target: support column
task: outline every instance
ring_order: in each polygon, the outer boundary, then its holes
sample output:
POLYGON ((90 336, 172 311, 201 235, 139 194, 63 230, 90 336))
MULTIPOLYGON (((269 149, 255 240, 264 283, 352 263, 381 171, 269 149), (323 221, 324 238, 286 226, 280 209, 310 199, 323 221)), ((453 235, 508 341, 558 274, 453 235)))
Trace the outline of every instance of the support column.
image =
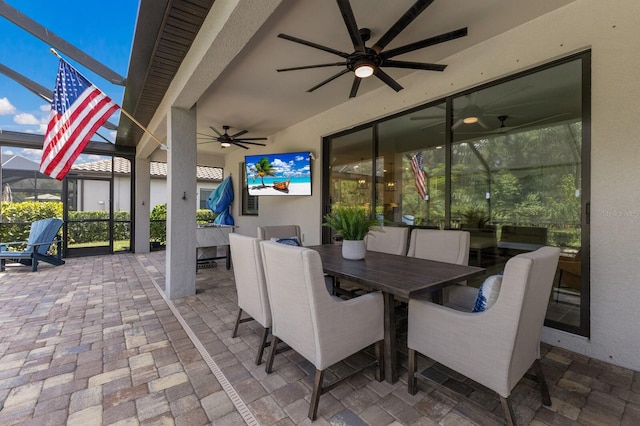
POLYGON ((135 242, 134 251, 137 253, 146 253, 150 251, 150 182, 150 158, 135 158, 135 168, 136 174, 134 190, 135 190, 135 198, 134 202, 135 208, 135 242))
POLYGON ((167 186, 168 190, 167 221, 166 278, 165 294, 171 299, 175 299, 195 295, 196 263, 196 163, 197 154, 196 129, 196 109, 187 110, 175 107, 171 107, 167 120, 168 125, 167 186))

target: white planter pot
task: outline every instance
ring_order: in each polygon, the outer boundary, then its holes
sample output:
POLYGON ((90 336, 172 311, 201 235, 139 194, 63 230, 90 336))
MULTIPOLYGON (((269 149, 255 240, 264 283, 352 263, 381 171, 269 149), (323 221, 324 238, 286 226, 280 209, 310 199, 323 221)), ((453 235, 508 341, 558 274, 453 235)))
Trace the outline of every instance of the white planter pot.
POLYGON ((342 254, 343 258, 350 260, 361 260, 365 258, 366 248, 364 240, 344 240, 342 244, 342 254))

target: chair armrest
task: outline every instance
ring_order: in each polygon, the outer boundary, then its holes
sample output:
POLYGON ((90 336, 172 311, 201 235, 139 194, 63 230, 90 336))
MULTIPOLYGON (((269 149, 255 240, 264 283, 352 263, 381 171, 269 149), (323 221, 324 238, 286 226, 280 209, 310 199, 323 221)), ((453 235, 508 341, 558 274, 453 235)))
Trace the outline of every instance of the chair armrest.
POLYGON ((446 360, 446 365, 464 374, 470 368, 477 369, 478 365, 484 367, 490 375, 495 368, 504 368, 504 364, 509 362, 517 325, 509 321, 504 321, 504 312, 497 312, 493 308, 481 313, 462 312, 450 308, 425 301, 410 299, 409 304, 408 335, 408 347, 436 360, 441 362, 446 360))
POLYGON ((337 300, 331 297, 331 302, 323 307, 323 311, 316 314, 323 317, 318 323, 317 339, 319 343, 316 347, 318 351, 316 359, 316 368, 323 369, 339 361, 384 338, 384 310, 382 293, 374 292, 347 300, 337 300))
POLYGON ((30 244, 28 245, 30 246, 37 247, 43 245, 48 245, 55 244, 61 242, 62 242, 62 238, 55 238, 54 240, 45 242, 38 242, 30 244))
POLYGON ((477 296, 478 288, 466 286, 456 286, 447 286, 447 293, 448 299, 446 305, 447 306, 451 305, 457 309, 469 312, 473 310, 477 296))
POLYGON ((12 242, 4 242, 0 243, 0 245, 12 245, 25 244, 28 242, 26 241, 16 241, 12 242))
POLYGON ((0 243, 0 252, 8 252, 7 250, 7 246, 18 245, 25 244, 28 242, 24 241, 17 241, 15 242, 6 242, 0 243))

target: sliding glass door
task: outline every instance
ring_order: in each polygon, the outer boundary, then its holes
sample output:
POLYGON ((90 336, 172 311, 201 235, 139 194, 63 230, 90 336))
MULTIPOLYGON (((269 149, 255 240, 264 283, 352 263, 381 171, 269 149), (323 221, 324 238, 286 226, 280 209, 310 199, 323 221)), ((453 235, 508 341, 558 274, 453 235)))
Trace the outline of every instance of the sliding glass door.
MULTIPOLYGON (((325 178, 325 212, 337 203, 365 205, 386 225, 468 230, 472 236, 469 263, 487 268, 488 274, 500 273, 509 257, 547 245, 560 247, 562 254, 547 312, 547 325, 585 335, 589 335, 589 226, 588 222, 589 180, 590 53, 586 52, 495 83, 490 84, 326 138, 325 151, 329 173, 325 178)), ((325 233, 325 243, 332 236, 325 233)))

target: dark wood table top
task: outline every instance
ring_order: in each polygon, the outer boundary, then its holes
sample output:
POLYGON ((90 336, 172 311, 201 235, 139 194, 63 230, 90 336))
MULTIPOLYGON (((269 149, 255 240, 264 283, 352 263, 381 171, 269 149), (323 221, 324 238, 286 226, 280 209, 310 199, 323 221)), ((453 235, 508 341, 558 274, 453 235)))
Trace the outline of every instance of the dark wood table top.
POLYGON ((404 256, 368 251, 364 260, 347 260, 342 257, 342 246, 333 244, 308 247, 317 251, 321 257, 325 273, 364 285, 376 290, 380 290, 401 298, 407 299, 415 293, 437 291, 455 282, 463 281, 483 274, 486 269, 477 267, 440 262, 404 256))

